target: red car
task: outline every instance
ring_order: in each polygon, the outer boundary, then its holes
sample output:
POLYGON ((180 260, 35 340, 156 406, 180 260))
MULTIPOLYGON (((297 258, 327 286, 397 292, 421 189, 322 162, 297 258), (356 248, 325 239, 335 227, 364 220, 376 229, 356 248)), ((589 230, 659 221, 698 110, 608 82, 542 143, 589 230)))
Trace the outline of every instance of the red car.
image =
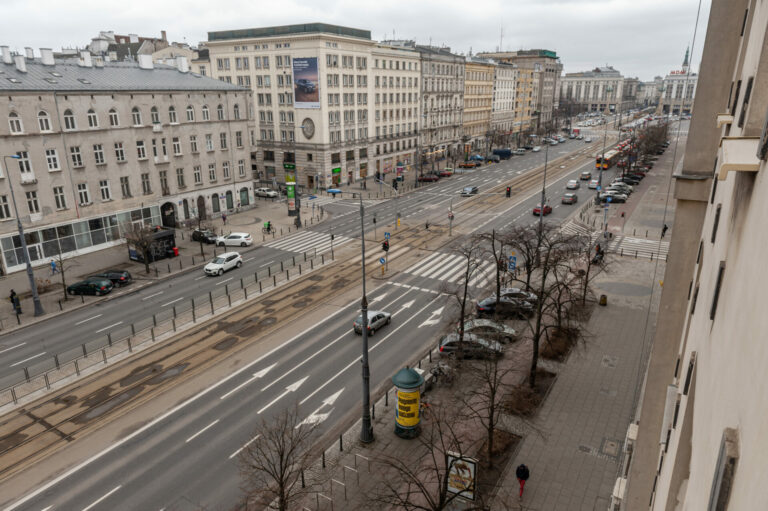
MULTIPOLYGON (((537 204, 533 209, 533 215, 538 216, 542 215, 542 209, 540 204, 537 204)), ((552 209, 550 205, 545 203, 543 210, 543 215, 545 216, 551 213, 552 209)))
POLYGON ((421 176, 418 179, 419 182, 436 182, 439 180, 439 176, 435 174, 425 174, 421 176))
POLYGON ((439 171, 439 176, 442 177, 448 177, 452 176, 453 173, 452 170, 448 169, 444 169, 444 170, 439 171))

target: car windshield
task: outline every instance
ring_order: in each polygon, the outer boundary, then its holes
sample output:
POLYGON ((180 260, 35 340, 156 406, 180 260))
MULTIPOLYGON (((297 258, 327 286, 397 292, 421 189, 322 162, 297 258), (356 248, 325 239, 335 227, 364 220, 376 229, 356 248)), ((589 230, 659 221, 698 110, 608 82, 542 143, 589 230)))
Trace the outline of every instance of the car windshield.
POLYGON ((223 264, 225 261, 226 260, 222 257, 215 257, 211 262, 211 263, 216 264, 223 264))
POLYGON ((466 187, 462 190, 464 190, 464 192, 472 192, 473 190, 473 188, 471 187, 466 187))

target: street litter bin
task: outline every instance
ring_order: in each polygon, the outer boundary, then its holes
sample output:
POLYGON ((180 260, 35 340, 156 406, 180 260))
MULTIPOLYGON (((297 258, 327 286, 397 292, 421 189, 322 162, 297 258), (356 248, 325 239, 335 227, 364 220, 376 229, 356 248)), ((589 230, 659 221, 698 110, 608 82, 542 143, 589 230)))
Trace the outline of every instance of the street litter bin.
POLYGON ((608 305, 607 304, 607 295, 603 294, 600 297, 599 301, 599 305, 604 306, 608 305))
POLYGON ((179 251, 178 247, 175 246, 172 248, 174 257, 178 257, 179 255, 179 251))

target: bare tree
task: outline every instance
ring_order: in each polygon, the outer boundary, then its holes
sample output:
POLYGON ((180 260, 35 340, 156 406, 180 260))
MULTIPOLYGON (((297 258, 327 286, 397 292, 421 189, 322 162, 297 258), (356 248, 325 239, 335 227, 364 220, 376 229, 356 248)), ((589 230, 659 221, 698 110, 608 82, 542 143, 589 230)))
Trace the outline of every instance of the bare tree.
POLYGON ((62 290, 65 302, 68 299, 66 279, 66 271, 69 267, 69 263, 65 264, 65 260, 59 247, 56 257, 54 259, 56 263, 58 271, 60 272, 62 281, 62 290))
MULTIPOLYGON (((196 221, 198 231, 204 231, 208 230, 213 232, 213 225, 198 216, 195 221, 196 221)), ((204 246, 204 241, 202 235, 199 240, 201 256, 205 257, 204 246)))
POLYGON ((525 284, 526 291, 530 291, 532 275, 536 268, 539 254, 538 248, 540 235, 538 229, 535 225, 516 225, 504 233, 502 244, 510 247, 515 253, 516 257, 519 256, 520 266, 525 277, 525 280, 515 279, 525 284))
POLYGON ((482 249, 476 238, 472 237, 461 245, 454 249, 454 253, 462 257, 462 266, 461 281, 457 284, 444 283, 443 291, 453 296, 457 300, 458 309, 459 331, 458 330, 459 340, 457 354, 459 360, 463 358, 464 324, 467 313, 467 304, 471 300, 470 287, 470 283, 475 277, 482 264, 482 249))
POLYGON ((254 439, 240 452, 239 459, 245 508, 262 509, 266 506, 282 511, 294 509, 294 504, 310 491, 301 484, 303 471, 309 468, 312 460, 311 449, 316 430, 316 423, 303 423, 299 416, 297 407, 283 409, 276 417, 261 419, 254 432, 254 439))
POLYGON ((506 267, 504 259, 503 250, 504 244, 494 228, 491 233, 480 234, 480 238, 489 244, 489 253, 493 260, 495 271, 495 284, 496 306, 499 307, 500 299, 502 275, 506 267))

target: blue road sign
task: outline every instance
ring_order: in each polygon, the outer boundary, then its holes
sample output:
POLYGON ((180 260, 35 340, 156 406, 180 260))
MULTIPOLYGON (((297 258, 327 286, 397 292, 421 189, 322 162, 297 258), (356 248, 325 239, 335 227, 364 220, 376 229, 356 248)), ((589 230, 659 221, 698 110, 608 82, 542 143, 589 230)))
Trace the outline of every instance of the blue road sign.
POLYGON ((384 265, 386 261, 385 262, 385 257, 384 259, 383 257, 379 259, 379 262, 383 265, 384 265))
POLYGON ((606 202, 608 203, 612 202, 612 198, 613 197, 609 196, 607 197, 606 198, 606 202))
POLYGON ((514 271, 516 268, 516 256, 509 256, 508 266, 508 270, 510 271, 514 271))
POLYGON ((599 184, 596 188, 597 191, 600 191, 602 188, 599 184))
POLYGON ((390 238, 390 233, 388 232, 383 233, 385 234, 385 239, 389 240, 390 238))

